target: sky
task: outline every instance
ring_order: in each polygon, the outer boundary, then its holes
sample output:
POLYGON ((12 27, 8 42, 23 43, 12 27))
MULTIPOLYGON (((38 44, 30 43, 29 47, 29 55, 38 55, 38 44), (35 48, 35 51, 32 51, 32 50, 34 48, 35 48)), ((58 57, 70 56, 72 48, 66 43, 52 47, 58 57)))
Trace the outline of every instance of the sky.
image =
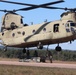
MULTIPOLYGON (((38 24, 44 22, 47 18, 47 21, 52 21, 59 20, 60 19, 60 15, 64 12, 66 11, 62 10, 59 10, 49 9, 40 8, 36 9, 27 11, 22 11, 16 12, 19 14, 23 16, 24 18, 23 19, 24 23, 26 23, 30 25, 32 21, 34 24, 38 24)), ((5 9, 10 10, 24 8, 28 6, 18 5, 17 5, 5 3, 0 2, 0 11, 1 9, 4 10, 5 9)), ((51 5, 57 7, 62 7, 75 8, 76 6, 76 0, 64 0, 65 2, 57 4, 51 5)), ((32 4, 41 4, 50 2, 54 1, 58 1, 56 0, 17 0, 15 1, 17 2, 27 3, 32 4)), ((61 44, 60 45, 62 48, 63 49, 76 50, 76 41, 74 41, 74 43, 73 41, 71 45, 69 42, 61 44)), ((4 12, 0 12, 0 27, 1 25, 1 18, 5 13, 4 12)), ((54 45, 50 45, 49 47, 53 49, 58 45, 56 44, 54 45)), ((14 1, 16 0, 10 0, 8 1, 14 1)))

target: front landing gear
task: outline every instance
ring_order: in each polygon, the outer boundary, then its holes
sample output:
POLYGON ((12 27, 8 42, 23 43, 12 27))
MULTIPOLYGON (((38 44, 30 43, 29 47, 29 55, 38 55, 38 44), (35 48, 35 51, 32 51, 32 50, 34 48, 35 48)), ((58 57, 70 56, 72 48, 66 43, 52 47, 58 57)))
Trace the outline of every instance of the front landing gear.
POLYGON ((58 52, 62 51, 62 49, 59 45, 58 43, 58 46, 54 49, 58 52))

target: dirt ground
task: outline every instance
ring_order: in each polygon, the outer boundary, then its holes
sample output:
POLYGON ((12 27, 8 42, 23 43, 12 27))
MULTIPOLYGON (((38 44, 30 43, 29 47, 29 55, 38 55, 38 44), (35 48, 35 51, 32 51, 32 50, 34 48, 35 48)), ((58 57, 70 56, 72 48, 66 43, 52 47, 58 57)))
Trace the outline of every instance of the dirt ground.
POLYGON ((76 64, 74 63, 75 64, 71 63, 72 64, 66 63, 54 63, 56 62, 52 63, 47 62, 49 63, 42 63, 30 62, 25 62, 13 61, 0 61, 0 64, 3 65, 17 65, 26 66, 30 66, 43 67, 50 67, 63 68, 71 68, 76 69, 76 64))

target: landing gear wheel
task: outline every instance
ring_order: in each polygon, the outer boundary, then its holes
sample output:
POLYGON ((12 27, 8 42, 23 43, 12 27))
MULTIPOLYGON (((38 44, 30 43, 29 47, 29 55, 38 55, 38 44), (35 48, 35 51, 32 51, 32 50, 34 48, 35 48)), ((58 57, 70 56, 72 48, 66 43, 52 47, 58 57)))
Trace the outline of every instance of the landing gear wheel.
POLYGON ((26 49, 24 47, 23 52, 24 53, 26 53, 26 49))
POLYGON ((62 51, 62 48, 59 46, 58 46, 54 49, 58 52, 62 51))

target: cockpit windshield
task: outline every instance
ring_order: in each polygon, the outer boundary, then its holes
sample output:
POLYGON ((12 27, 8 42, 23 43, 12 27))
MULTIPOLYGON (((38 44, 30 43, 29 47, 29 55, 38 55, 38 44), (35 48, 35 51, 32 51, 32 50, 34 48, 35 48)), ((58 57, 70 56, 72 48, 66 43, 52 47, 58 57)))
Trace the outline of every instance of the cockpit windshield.
POLYGON ((70 23, 70 26, 75 27, 76 27, 76 23, 70 23))

